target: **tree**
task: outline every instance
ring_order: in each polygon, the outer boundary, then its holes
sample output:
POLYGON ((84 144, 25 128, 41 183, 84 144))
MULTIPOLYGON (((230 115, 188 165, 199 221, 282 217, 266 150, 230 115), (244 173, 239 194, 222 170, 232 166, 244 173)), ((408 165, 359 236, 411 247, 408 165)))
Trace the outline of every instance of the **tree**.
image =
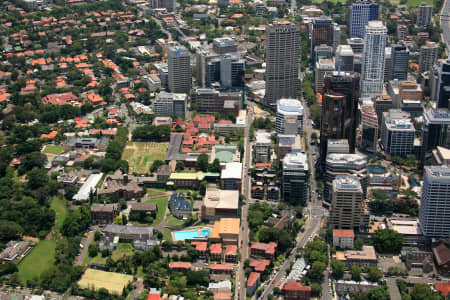
POLYGON ((311 296, 316 297, 317 297, 317 298, 321 296, 322 292, 322 288, 320 284, 318 283, 312 283, 311 286, 311 296))
POLYGON ((201 270, 197 271, 188 271, 186 278, 187 280, 187 284, 190 286, 194 286, 198 284, 198 285, 207 286, 210 280, 209 277, 209 271, 207 270, 201 270))
POLYGON ((95 241, 99 241, 102 235, 100 231, 95 231, 94 238, 95 241))
POLYGON ((372 266, 368 268, 368 280, 375 283, 379 282, 383 275, 382 271, 377 267, 373 266, 372 266))
POLYGON ((216 157, 213 162, 209 168, 209 171, 212 172, 216 172, 216 173, 220 172, 220 162, 216 157))
POLYGON ((18 224, 15 222, 3 220, 0 220, 0 241, 4 243, 8 242, 8 241, 17 239, 23 232, 23 228, 18 224))
POLYGON ((176 164, 176 171, 180 171, 184 170, 185 166, 183 161, 177 161, 176 164))
POLYGON ((200 171, 207 172, 208 170, 208 166, 209 164, 208 159, 208 155, 204 153, 201 153, 198 158, 196 163, 197 169, 202 170, 200 171))
POLYGON ((388 291, 386 286, 379 286, 370 290, 368 294, 368 299, 371 300, 390 300, 389 292, 388 291))
POLYGON ((439 299, 439 297, 433 294, 433 292, 427 284, 421 283, 419 284, 415 284, 412 291, 411 295, 411 299, 414 300, 435 300, 439 299))
POLYGON ((43 169, 33 169, 27 173, 28 185, 29 188, 33 190, 44 186, 48 184, 49 179, 47 175, 47 172, 43 169))
POLYGON ((358 266, 352 266, 351 269, 352 280, 357 281, 361 281, 361 268, 358 266))
POLYGON ((391 229, 377 229, 372 236, 372 242, 375 247, 377 252, 384 253, 399 253, 402 247, 403 241, 403 236, 395 231, 391 229))
POLYGON ((164 165, 164 162, 160 160, 154 160, 150 168, 150 172, 153 173, 157 171, 160 166, 164 165))
POLYGON ((88 253, 90 257, 94 257, 97 256, 99 249, 99 247, 97 243, 92 243, 89 245, 88 252, 88 253))
POLYGON ((286 230, 270 227, 263 227, 259 232, 259 241, 267 243, 273 241, 277 243, 278 245, 277 249, 282 252, 286 251, 286 250, 292 246, 293 239, 292 238, 290 234, 286 230))
POLYGON ((312 280, 318 282, 320 282, 323 276, 323 273, 326 268, 326 264, 320 261, 316 261, 312 264, 311 269, 308 273, 308 277, 312 280))
POLYGON ((201 182, 199 187, 199 191, 200 195, 204 196, 206 192, 207 187, 207 183, 205 182, 201 182))
POLYGON ((331 264, 333 276, 336 280, 341 279, 343 278, 345 270, 345 263, 336 259, 332 259, 331 262, 331 264))

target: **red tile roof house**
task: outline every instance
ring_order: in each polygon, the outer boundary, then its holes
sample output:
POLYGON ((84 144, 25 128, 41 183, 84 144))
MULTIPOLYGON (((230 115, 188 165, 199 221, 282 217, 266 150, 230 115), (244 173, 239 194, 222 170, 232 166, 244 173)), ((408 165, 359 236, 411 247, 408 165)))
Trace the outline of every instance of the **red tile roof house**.
POLYGON ((449 296, 450 292, 450 282, 447 282, 443 283, 436 283, 434 286, 436 290, 437 291, 442 295, 446 297, 449 296))
POLYGON ((285 284, 282 290, 284 297, 285 300, 309 300, 311 297, 311 287, 305 286, 304 286, 299 282, 290 282, 285 284))
POLYGON ((229 262, 234 263, 237 261, 237 246, 235 245, 226 245, 225 252, 225 262, 229 262))
POLYGON ((62 105, 60 106, 65 105, 80 106, 80 104, 78 101, 78 97, 73 94, 72 92, 67 92, 69 93, 57 94, 50 94, 42 98, 42 104, 47 104, 62 105))
POLYGON ((252 272, 249 276, 248 280, 247 281, 247 296, 252 296, 256 290, 259 284, 261 274, 256 272, 252 272))
POLYGON ((211 259, 214 260, 221 261, 222 255, 222 245, 219 243, 215 243, 217 244, 211 244, 209 248, 210 256, 211 259))
POLYGON ((211 273, 220 274, 226 273, 231 274, 233 271, 233 264, 211 264, 209 267, 211 273))
POLYGON ((248 266, 252 267, 255 272, 258 272, 263 273, 268 266, 269 266, 271 262, 270 260, 259 259, 251 259, 250 261, 250 265, 248 266))
POLYGON ((259 243, 253 242, 251 245, 250 252, 252 256, 261 257, 267 258, 272 260, 274 258, 277 245, 275 242, 263 243, 259 243))
POLYGON ((213 299, 216 300, 229 300, 233 299, 231 297, 231 293, 221 292, 215 292, 213 296, 213 299))
POLYGON ((207 249, 207 242, 194 241, 190 243, 192 244, 191 245, 195 247, 199 257, 202 258, 206 257, 207 249))
POLYGON ((170 270, 176 271, 180 271, 182 272, 190 270, 191 266, 191 263, 189 262, 170 262, 169 267, 170 270))

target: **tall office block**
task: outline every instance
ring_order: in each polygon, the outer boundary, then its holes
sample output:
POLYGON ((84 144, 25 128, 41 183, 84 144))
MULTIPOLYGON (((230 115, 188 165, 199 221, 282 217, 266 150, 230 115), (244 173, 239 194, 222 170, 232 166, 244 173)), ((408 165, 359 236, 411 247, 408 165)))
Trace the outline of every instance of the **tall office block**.
POLYGON ((228 37, 224 36, 226 37, 221 37, 213 39, 213 49, 215 53, 220 54, 232 53, 237 52, 237 43, 235 39, 231 37, 228 37))
POLYGON ((340 44, 341 34, 341 30, 338 24, 334 23, 336 24, 333 24, 333 50, 335 51, 340 44))
POLYGON ((378 138, 379 125, 378 121, 378 117, 376 113, 373 101, 370 99, 364 99, 361 108, 361 148, 367 150, 365 151, 377 152, 378 138))
POLYGON ((192 76, 190 62, 190 54, 187 48, 183 46, 178 45, 169 47, 168 52, 168 69, 169 73, 168 78, 168 85, 170 92, 175 93, 184 93, 189 94, 191 87, 192 76))
POLYGON ((332 59, 333 55, 333 48, 334 47, 323 44, 319 45, 314 47, 314 57, 316 62, 320 60, 321 59, 332 59))
POLYGON ((277 101, 276 124, 276 132, 279 134, 291 134, 295 135, 298 134, 302 134, 303 130, 303 117, 304 111, 303 106, 299 100, 293 99, 281 99, 277 101))
POLYGON ((384 82, 389 82, 391 73, 391 63, 392 59, 391 54, 392 48, 390 47, 385 47, 385 53, 384 64, 385 68, 384 70, 384 74, 383 79, 384 77, 384 82))
POLYGON ((378 20, 379 10, 379 4, 373 3, 369 0, 370 1, 363 1, 357 2, 352 4, 351 8, 350 17, 350 37, 357 37, 364 38, 365 26, 371 21, 378 20))
POLYGON ((317 46, 323 44, 333 47, 334 35, 335 26, 334 25, 331 18, 327 16, 319 16, 321 17, 314 18, 312 23, 311 44, 312 51, 317 46))
POLYGON ((390 79, 407 80, 408 67, 409 63, 409 51, 407 47, 403 44, 395 44, 397 45, 392 45, 391 50, 391 60, 390 75, 390 79))
POLYGON ((387 29, 381 21, 369 21, 368 26, 367 24, 364 40, 364 45, 363 60, 361 78, 361 95, 370 97, 378 95, 382 93, 384 76, 384 61, 387 29))
POLYGON ((347 39, 347 44, 350 45, 350 46, 355 54, 359 53, 363 53, 364 43, 364 39, 362 38, 353 37, 355 38, 351 38, 347 39))
POLYGON ((358 231, 367 228, 369 221, 369 216, 364 206, 365 202, 361 185, 357 177, 341 175, 333 179, 330 213, 328 224, 333 229, 353 229, 358 231))
POLYGON ((282 197, 284 201, 294 204, 306 205, 308 201, 308 191, 309 173, 309 169, 307 161, 307 157, 305 153, 287 153, 283 160, 282 171, 282 197))
POLYGON ((387 112, 389 109, 394 108, 393 102, 392 98, 388 95, 382 95, 374 98, 374 105, 378 120, 378 124, 379 128, 381 128, 382 122, 383 112, 387 112))
POLYGON ((422 188, 422 194, 421 203, 419 211, 419 217, 420 223, 423 233, 426 237, 443 238, 448 238, 450 235, 450 168, 447 166, 427 166, 424 170, 424 182, 422 188))
POLYGON ((416 24, 420 27, 426 27, 431 24, 433 8, 431 5, 427 5, 426 3, 421 3, 421 4, 417 9, 417 15, 416 24))
POLYGON ((357 115, 357 110, 359 94, 359 74, 347 72, 336 72, 325 74, 325 84, 322 102, 322 116, 320 132, 320 159, 323 164, 325 161, 327 150, 327 139, 348 139, 351 154, 355 151, 356 139, 357 115))
POLYGON ((316 62, 315 70, 314 75, 315 73, 315 78, 314 85, 316 93, 321 93, 323 92, 324 84, 324 79, 326 74, 334 71, 335 69, 335 64, 333 60, 331 59, 318 59, 320 60, 316 62))
POLYGON ((174 93, 160 92, 157 96, 154 103, 154 112, 156 116, 185 116, 186 111, 187 107, 187 95, 183 93, 174 93))
POLYGON ((436 62, 439 54, 439 44, 434 42, 428 41, 427 43, 420 48, 419 65, 419 72, 422 73, 431 70, 433 66, 436 62))
POLYGON ((298 66, 300 55, 300 29, 298 25, 288 21, 278 21, 266 26, 266 33, 267 37, 266 44, 266 85, 265 104, 273 107, 276 105, 276 101, 282 98, 296 98, 298 86, 298 66))
POLYGON ((229 53, 222 56, 220 60, 220 79, 221 87, 224 88, 240 87, 244 85, 245 64, 245 60, 240 57, 237 53, 233 54, 229 53))
POLYGON ((174 0, 150 0, 149 3, 152 9, 153 8, 167 8, 165 9, 169 12, 172 12, 176 10, 176 1, 174 0))
POLYGON ((450 114, 448 109, 444 108, 438 109, 429 109, 424 112, 423 116, 422 139, 422 150, 421 157, 423 162, 431 158, 432 154, 431 152, 439 146, 448 147, 450 146, 450 135, 448 131, 450 123, 450 114))
POLYGON ((413 153, 415 129, 413 124, 410 118, 410 114, 402 111, 399 109, 391 109, 383 114, 382 144, 386 154, 388 154, 392 157, 399 156, 404 157, 409 154, 413 153))
POLYGON ((446 62, 441 62, 439 66, 438 65, 438 69, 437 96, 436 94, 437 106, 439 108, 449 108, 450 90, 450 58, 445 61, 446 62))
POLYGON ((337 71, 352 72, 354 69, 354 54, 352 48, 348 45, 339 45, 336 51, 336 60, 335 62, 337 71))
POLYGON ((367 156, 362 154, 332 153, 328 153, 326 160, 325 171, 324 194, 324 201, 331 202, 332 183, 335 178, 340 175, 347 175, 357 177, 361 184, 364 198, 365 198, 367 194, 368 182, 369 178, 367 168, 367 156))

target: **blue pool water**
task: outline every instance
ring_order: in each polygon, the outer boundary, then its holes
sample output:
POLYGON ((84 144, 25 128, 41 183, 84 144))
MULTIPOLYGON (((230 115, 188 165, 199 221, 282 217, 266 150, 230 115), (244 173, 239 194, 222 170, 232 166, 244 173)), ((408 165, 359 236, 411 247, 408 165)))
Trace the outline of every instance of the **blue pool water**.
POLYGON ((210 231, 208 229, 204 229, 200 231, 202 236, 200 236, 199 230, 185 231, 174 232, 174 240, 177 241, 182 241, 188 239, 194 239, 203 237, 207 237, 210 235, 210 231))

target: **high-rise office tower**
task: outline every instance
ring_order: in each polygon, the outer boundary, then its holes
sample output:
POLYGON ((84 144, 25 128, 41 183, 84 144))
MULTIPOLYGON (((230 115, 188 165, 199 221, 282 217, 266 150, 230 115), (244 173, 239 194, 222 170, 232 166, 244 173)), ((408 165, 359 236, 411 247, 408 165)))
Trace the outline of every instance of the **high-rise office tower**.
POLYGON ((389 111, 383 113, 383 122, 382 137, 381 141, 383 146, 383 150, 392 157, 399 156, 404 157, 413 152, 414 143, 415 129, 410 117, 410 114, 398 109, 390 109, 389 111))
POLYGON ((437 107, 440 108, 449 108, 450 90, 450 58, 445 61, 440 63, 438 67, 438 74, 437 93, 436 97, 437 103, 437 107))
POLYGON ((384 77, 384 82, 389 82, 391 73, 391 54, 392 48, 390 47, 385 47, 385 53, 384 64, 385 68, 384 70, 384 74, 383 79, 384 77))
POLYGON ((327 150, 327 139, 348 139, 350 152, 354 154, 356 142, 357 112, 359 93, 359 74, 355 73, 334 71, 325 75, 325 84, 322 102, 322 116, 320 132, 320 158, 322 163, 325 162, 327 150))
POLYGON ((371 21, 378 20, 379 10, 379 4, 373 3, 369 0, 370 1, 361 1, 353 3, 351 7, 350 18, 350 37, 357 37, 364 38, 365 26, 371 21))
POLYGON ((336 60, 335 62, 336 66, 336 70, 341 71, 348 72, 352 72, 354 69, 354 54, 352 48, 348 45, 339 45, 336 51, 336 60))
POLYGON ((338 24, 334 23, 336 24, 333 24, 333 50, 335 51, 340 44, 341 34, 341 30, 338 24))
POLYGON ((190 62, 190 54, 187 48, 180 45, 169 47, 168 52, 168 85, 170 92, 175 93, 184 93, 189 94, 191 87, 192 76, 190 62))
POLYGON ((424 182, 422 188, 422 194, 419 215, 420 225, 422 229, 423 233, 426 237, 443 238, 448 238, 450 235, 450 168, 447 166, 428 166, 424 168, 424 182))
POLYGON ((365 229, 369 223, 369 215, 365 206, 365 200, 360 182, 357 177, 341 175, 333 179, 332 188, 330 214, 328 222, 329 226, 334 229, 353 229, 357 231, 365 229))
POLYGON ((433 8, 431 5, 427 5, 426 3, 421 3, 421 4, 417 9, 417 17, 416 22, 417 26, 422 27, 426 27, 431 24, 433 8))
POLYGON ((448 131, 450 123, 450 114, 448 109, 444 108, 438 109, 430 109, 426 110, 423 114, 422 141, 422 150, 421 157, 423 162, 431 158, 432 152, 434 150, 439 146, 448 147, 450 146, 450 135, 448 131))
POLYGON ((168 12, 172 12, 175 11, 176 7, 176 1, 174 0, 150 0, 149 3, 151 7, 151 8, 155 9, 156 8, 166 8, 168 12))
POLYGON ((433 66, 436 62, 439 54, 439 44, 434 42, 428 41, 427 43, 420 48, 419 65, 419 72, 422 73, 431 70, 433 66))
POLYGON ((392 100, 391 96, 387 95, 381 95, 374 98, 374 105, 378 120, 378 125, 380 129, 382 125, 382 122, 383 112, 387 112, 389 109, 394 108, 393 100, 392 100))
POLYGON ((266 32, 267 37, 266 44, 266 85, 265 104, 273 107, 276 105, 276 101, 282 98, 296 98, 298 86, 298 75, 300 52, 300 29, 298 25, 288 21, 277 21, 266 26, 266 32))
POLYGON ((362 154, 328 153, 326 160, 325 171, 324 194, 324 201, 331 202, 332 183, 335 178, 340 175, 350 175, 358 178, 361 184, 364 197, 366 197, 368 185, 369 178, 367 168, 367 156, 362 154))
POLYGON ((368 26, 367 24, 364 40, 363 60, 361 78, 361 96, 367 97, 366 96, 372 97, 382 93, 384 76, 384 63, 387 28, 381 21, 369 21, 368 26))
POLYGON ((316 63, 315 69, 314 73, 315 77, 314 85, 316 93, 321 93, 323 92, 324 84, 324 78, 326 73, 329 73, 334 71, 335 69, 335 65, 334 60, 330 59, 319 59, 316 63))
POLYGON ((354 53, 354 54, 363 53, 364 44, 364 40, 365 39, 361 38, 353 37, 355 38, 351 38, 347 39, 347 43, 352 49, 354 53))
POLYGON ((276 132, 279 134, 291 134, 293 135, 302 134, 303 128, 303 117, 304 111, 303 106, 299 100, 295 99, 281 99, 277 101, 276 124, 276 132))
POLYGON ((312 51, 317 46, 323 44, 333 47, 334 35, 334 25, 331 18, 327 16, 319 16, 321 17, 314 18, 312 23, 311 46, 312 51))
POLYGON ((157 96, 154 102, 154 114, 157 116, 185 116, 186 111, 187 107, 187 95, 183 93, 174 93, 160 92, 157 96))
POLYGON ((375 109, 373 101, 370 99, 364 99, 362 103, 361 110, 361 148, 373 152, 377 152, 378 136, 379 127, 378 124, 378 118, 375 109))
POLYGON ((306 205, 308 201, 308 193, 309 171, 306 153, 287 153, 283 160, 282 171, 282 197, 284 201, 294 204, 306 205))
POLYGON ((403 80, 407 80, 408 67, 409 63, 409 51, 407 47, 403 44, 395 44, 397 45, 392 45, 391 50, 391 59, 390 76, 390 80, 394 79, 403 80))

